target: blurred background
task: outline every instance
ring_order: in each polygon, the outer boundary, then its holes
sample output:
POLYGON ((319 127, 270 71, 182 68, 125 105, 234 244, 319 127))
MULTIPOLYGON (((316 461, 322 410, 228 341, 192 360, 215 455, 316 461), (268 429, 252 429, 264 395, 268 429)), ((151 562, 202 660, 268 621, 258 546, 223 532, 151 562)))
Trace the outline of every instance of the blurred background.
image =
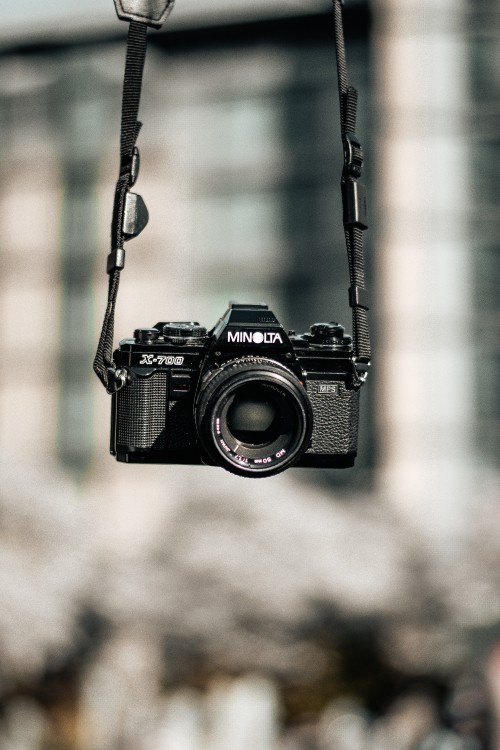
MULTIPOLYGON (((110 217, 118 164, 119 120, 127 25, 117 21, 112 0, 0 2, 0 339, 0 749, 13 750, 499 750, 500 746, 500 403, 496 369, 500 363, 499 226, 500 6, 493 0, 344 0, 350 82, 360 90, 359 136, 365 148, 371 229, 366 235, 374 357, 369 383, 363 392, 359 453, 354 470, 292 470, 261 482, 240 479, 217 468, 119 465, 108 454, 110 401, 91 369, 105 306, 110 217)), ((150 224, 129 246, 118 302, 115 341, 159 320, 197 320, 211 328, 231 300, 268 303, 286 327, 301 331, 317 320, 338 319, 351 329, 339 183, 342 162, 330 1, 326 0, 179 0, 162 32, 151 32, 140 115, 142 170, 138 188, 150 210, 150 224)))

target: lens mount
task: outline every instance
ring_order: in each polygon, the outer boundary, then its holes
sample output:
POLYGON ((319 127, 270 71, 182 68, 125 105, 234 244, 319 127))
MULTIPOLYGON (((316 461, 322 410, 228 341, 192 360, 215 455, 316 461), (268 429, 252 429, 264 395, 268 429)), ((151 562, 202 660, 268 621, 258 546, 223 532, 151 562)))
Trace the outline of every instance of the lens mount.
POLYGON ((294 374, 279 362, 261 358, 244 358, 233 360, 210 372, 202 382, 196 405, 196 418, 199 437, 204 448, 214 462, 232 473, 248 477, 262 477, 277 474, 295 463, 309 446, 312 430, 312 412, 309 400, 303 385, 294 374))

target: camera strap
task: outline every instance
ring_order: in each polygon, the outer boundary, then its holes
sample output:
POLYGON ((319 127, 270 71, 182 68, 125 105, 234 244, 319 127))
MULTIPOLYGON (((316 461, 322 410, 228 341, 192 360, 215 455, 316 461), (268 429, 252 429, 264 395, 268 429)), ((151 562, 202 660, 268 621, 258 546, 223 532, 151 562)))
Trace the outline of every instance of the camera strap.
POLYGON ((137 180, 140 164, 140 156, 136 143, 141 127, 138 116, 147 43, 148 26, 159 29, 173 8, 174 0, 114 0, 118 17, 129 22, 123 91, 120 137, 120 171, 116 185, 111 228, 111 251, 107 260, 107 271, 109 275, 108 298, 103 324, 93 365, 94 370, 108 392, 112 393, 124 385, 123 374, 117 372, 112 358, 113 354, 114 325, 115 309, 121 271, 125 263, 124 242, 139 235, 148 222, 148 213, 142 197, 130 190, 137 180))
MULTIPOLYGON (((107 260, 107 271, 109 278, 107 306, 93 366, 97 376, 110 394, 125 386, 125 373, 117 370, 113 362, 114 316, 121 271, 125 263, 124 242, 139 235, 148 222, 148 212, 141 196, 130 191, 138 177, 140 158, 136 142, 141 126, 138 116, 147 43, 148 26, 160 28, 172 10, 175 0, 114 0, 118 17, 129 22, 123 91, 120 139, 120 171, 116 186, 111 231, 111 251, 107 260)), ((341 132, 344 149, 344 164, 341 181, 344 226, 350 277, 349 302, 352 309, 355 365, 360 383, 365 379, 371 356, 367 318, 368 306, 365 286, 363 232, 367 228, 365 187, 358 181, 363 163, 363 151, 355 134, 357 105, 357 90, 348 85, 342 13, 343 0, 333 0, 336 51, 341 120, 341 132)))
POLYGON ((367 220, 366 189, 359 181, 364 160, 362 147, 355 133, 356 129, 358 93, 354 87, 348 85, 347 68, 342 12, 343 0, 333 0, 334 14, 335 45, 337 62, 341 133, 344 151, 344 163, 341 180, 344 228, 350 278, 349 303, 352 310, 352 330, 355 365, 358 376, 361 382, 365 379, 371 358, 371 349, 368 325, 368 296, 365 284, 364 253, 363 233, 368 227, 367 220))

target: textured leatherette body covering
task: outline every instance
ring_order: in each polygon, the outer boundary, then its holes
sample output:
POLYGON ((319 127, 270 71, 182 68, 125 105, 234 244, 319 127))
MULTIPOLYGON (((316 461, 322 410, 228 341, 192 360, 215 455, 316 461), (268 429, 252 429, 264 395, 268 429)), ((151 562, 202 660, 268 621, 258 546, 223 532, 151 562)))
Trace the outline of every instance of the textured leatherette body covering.
POLYGON ((121 20, 136 21, 145 23, 156 28, 160 28, 167 18, 174 6, 174 0, 114 0, 117 14, 121 20))
POLYGON ((117 416, 116 439, 117 446, 138 450, 156 450, 187 449, 193 446, 195 441, 193 430, 192 399, 167 400, 168 375, 166 371, 155 372, 151 377, 135 379, 117 394, 117 416))
POLYGON ((157 372, 149 378, 138 378, 130 383, 121 391, 117 395, 117 430, 116 434, 117 444, 137 448, 150 449, 154 444, 162 441, 165 429, 167 378, 167 372, 157 372))
POLYGON ((318 380, 308 380, 307 385, 307 391, 313 410, 313 434, 311 446, 306 453, 313 454, 342 454, 355 453, 357 449, 357 443, 359 419, 359 404, 360 390, 348 390, 342 381, 337 382, 318 380))

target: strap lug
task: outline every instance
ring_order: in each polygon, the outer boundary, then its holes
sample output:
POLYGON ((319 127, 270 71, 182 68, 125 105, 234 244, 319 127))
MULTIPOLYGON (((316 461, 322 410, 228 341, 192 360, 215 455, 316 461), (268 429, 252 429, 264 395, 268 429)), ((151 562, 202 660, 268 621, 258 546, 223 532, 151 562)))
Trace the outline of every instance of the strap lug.
POLYGON ((174 5, 174 0, 114 0, 116 12, 120 20, 140 22, 157 29, 161 28, 172 10, 174 5))

